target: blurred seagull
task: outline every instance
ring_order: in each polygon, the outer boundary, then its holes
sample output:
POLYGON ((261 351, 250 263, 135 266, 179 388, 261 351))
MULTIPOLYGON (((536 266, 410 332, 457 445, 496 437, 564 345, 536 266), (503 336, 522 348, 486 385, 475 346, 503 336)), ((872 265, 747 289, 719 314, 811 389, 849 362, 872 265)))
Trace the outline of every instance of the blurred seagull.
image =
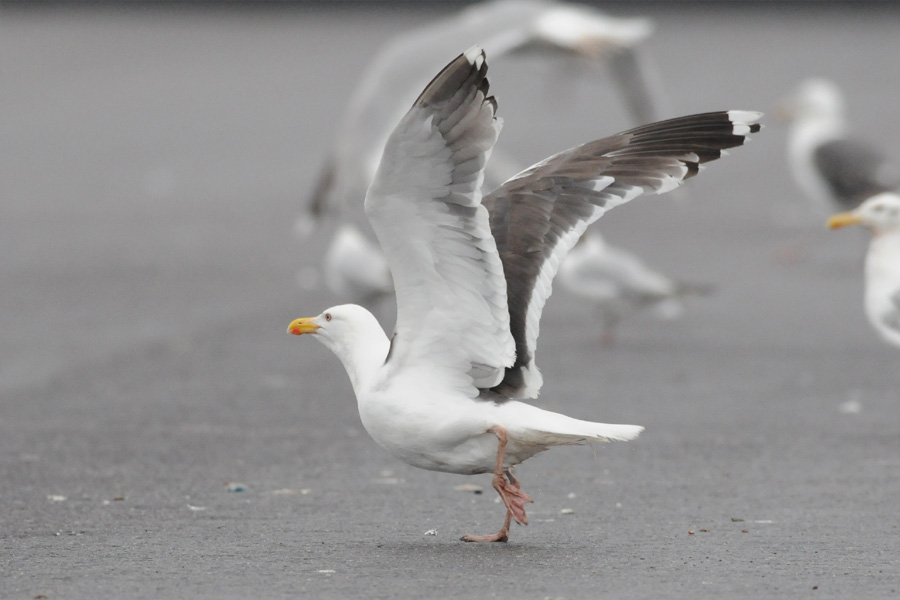
POLYGON ((614 341, 616 325, 628 314, 643 309, 650 309, 661 318, 674 318, 680 315, 683 309, 683 297, 691 295, 708 294, 712 289, 708 286, 696 285, 677 281, 649 267, 639 258, 626 250, 610 245, 596 231, 588 231, 569 253, 559 270, 559 280, 564 289, 575 295, 591 302, 599 313, 601 324, 601 340, 604 345, 611 345, 614 341))
MULTIPOLYGON (((396 37, 374 57, 353 95, 336 136, 336 142, 315 186, 308 209, 297 221, 296 230, 302 237, 314 230, 325 215, 334 213, 346 228, 354 226, 362 237, 369 238, 371 229, 363 217, 362 202, 373 177, 392 124, 397 122, 432 76, 458 48, 477 43, 493 58, 524 51, 561 54, 591 64, 604 64, 609 66, 636 125, 658 119, 659 86, 638 46, 652 34, 653 26, 648 19, 612 17, 588 6, 543 0, 500 0, 477 4, 446 18, 396 37)), ((349 298, 361 302, 382 297, 381 290, 392 285, 388 278, 368 277, 372 290, 358 286, 358 262, 385 262, 380 253, 352 254, 361 248, 358 244, 347 245, 347 236, 333 238, 329 255, 343 257, 347 273, 334 270, 335 264, 330 265, 329 287, 335 294, 348 287, 356 288, 360 294, 349 298)), ((515 160, 496 152, 485 174, 485 187, 491 190, 517 171, 515 160)), ((382 275, 388 271, 386 263, 374 270, 382 275)))
POLYGON ((388 266, 379 246, 364 235, 356 227, 344 222, 338 228, 324 258, 323 275, 326 286, 339 297, 353 299, 364 305, 375 306, 383 299, 393 294, 393 283, 388 266))
POLYGON ((900 347, 900 196, 896 193, 881 193, 865 201, 855 210, 834 215, 828 220, 828 226, 834 229, 850 225, 861 224, 870 229, 873 235, 866 257, 865 270, 865 312, 872 326, 890 344, 900 347))
POLYGON ((881 192, 895 190, 900 184, 900 168, 887 160, 883 154, 868 143, 848 136, 845 114, 845 101, 840 89, 834 82, 824 78, 811 78, 801 82, 790 95, 779 104, 778 111, 781 117, 791 122, 788 140, 788 159, 795 181, 822 214, 828 214, 837 210, 849 210, 857 206, 865 199, 881 192))
POLYGON ((507 508, 504 524, 495 535, 463 536, 463 541, 507 541, 511 521, 527 524, 524 505, 532 501, 511 471, 514 466, 552 446, 636 438, 643 428, 635 425, 614 425, 578 420, 519 401, 537 397, 543 381, 534 361, 540 318, 557 266, 588 225, 610 209, 644 194, 668 192, 699 171, 701 164, 721 157, 723 149, 741 145, 749 134, 758 130, 759 113, 732 111, 695 115, 647 125, 556 154, 519 174, 482 199, 483 170, 500 131, 496 101, 489 93, 485 54, 476 45, 455 59, 430 82, 390 135, 364 206, 391 268, 398 303, 395 331, 389 339, 373 314, 357 304, 335 305, 317 316, 293 321, 287 330, 294 335, 311 334, 339 357, 353 385, 363 426, 381 447, 405 462, 424 469, 463 474, 493 473, 493 484, 507 508))

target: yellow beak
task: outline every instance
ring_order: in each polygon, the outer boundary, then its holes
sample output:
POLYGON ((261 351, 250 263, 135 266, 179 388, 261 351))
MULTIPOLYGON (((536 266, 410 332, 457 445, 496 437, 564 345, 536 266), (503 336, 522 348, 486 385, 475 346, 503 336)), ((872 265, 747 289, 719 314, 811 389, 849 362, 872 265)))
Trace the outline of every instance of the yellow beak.
POLYGON ((316 333, 321 327, 314 322, 315 318, 300 318, 291 322, 287 330, 288 333, 295 335, 300 335, 308 333, 316 333))
POLYGON ((842 212, 834 215, 830 217, 827 223, 827 226, 832 229, 836 229, 852 225, 856 225, 862 222, 861 218, 855 212, 842 212))

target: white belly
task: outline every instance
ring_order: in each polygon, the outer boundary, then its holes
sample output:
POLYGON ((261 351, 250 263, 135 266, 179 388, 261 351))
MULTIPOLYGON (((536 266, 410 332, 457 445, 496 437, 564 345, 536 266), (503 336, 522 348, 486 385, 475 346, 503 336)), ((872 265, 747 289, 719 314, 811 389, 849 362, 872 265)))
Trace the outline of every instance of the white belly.
POLYGON ((417 397, 413 400, 397 401, 397 396, 386 391, 358 399, 360 417, 367 432, 384 449, 404 462, 423 469, 462 474, 494 472, 499 443, 497 436, 489 430, 497 424, 510 430, 504 466, 511 467, 546 449, 546 445, 522 439, 517 434, 519 429, 510 418, 515 405, 523 406, 513 401, 500 405, 488 401, 471 399, 458 393, 435 393, 429 397, 417 397))
POLYGON ((487 405, 483 410, 473 410, 473 401, 467 398, 420 398, 410 402, 396 402, 382 393, 372 398, 360 399, 359 406, 361 420, 369 435, 385 450, 407 463, 424 469, 466 474, 493 472, 498 446, 497 436, 487 430, 493 426, 487 405))
POLYGON ((894 318, 898 310, 894 298, 900 291, 900 236, 883 235, 873 238, 866 260, 866 286, 865 303, 867 316, 875 329, 890 343, 900 346, 900 331, 893 326, 894 318))

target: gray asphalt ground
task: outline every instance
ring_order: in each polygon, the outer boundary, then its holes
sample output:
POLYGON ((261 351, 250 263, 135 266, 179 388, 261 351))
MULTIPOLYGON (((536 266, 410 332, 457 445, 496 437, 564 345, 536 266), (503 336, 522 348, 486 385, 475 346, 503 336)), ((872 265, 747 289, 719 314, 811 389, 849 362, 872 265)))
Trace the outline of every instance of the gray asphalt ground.
MULTIPOLYGON (((534 500, 529 527, 514 527, 510 544, 472 545, 456 541, 461 534, 495 532, 503 516, 486 476, 471 478, 415 470, 384 454, 359 424, 350 385, 336 358, 312 340, 286 335, 287 322, 337 303, 311 277, 325 234, 301 242, 291 232, 350 92, 372 51, 391 35, 440 14, 438 10, 361 10, 341 3, 331 10, 4 10, 0 19, 0 185, 0 598, 34 598, 879 598, 900 596, 900 350, 882 344, 861 311, 863 231, 827 232, 799 195, 784 165, 785 130, 771 117, 750 145, 709 168, 676 198, 642 198, 604 217, 602 231, 668 273, 717 286, 715 295, 692 302, 683 319, 664 323, 642 315, 623 324, 615 346, 601 349, 590 309, 560 291, 546 307, 538 356, 546 381, 539 404, 582 418, 647 426, 637 443, 551 450, 518 469, 534 500), (481 495, 454 489, 465 482, 485 486, 481 495)), ((774 102, 800 77, 827 73, 847 89, 854 127, 899 157, 900 13, 886 4, 856 9, 688 6, 679 11, 655 5, 630 7, 659 21, 649 48, 670 96, 671 115, 729 108, 772 110, 774 102)), ((556 94, 552 86, 569 76, 550 62, 532 68, 510 58, 491 62, 492 84, 506 122, 501 141, 529 161, 630 125, 606 77, 594 73, 556 94)))

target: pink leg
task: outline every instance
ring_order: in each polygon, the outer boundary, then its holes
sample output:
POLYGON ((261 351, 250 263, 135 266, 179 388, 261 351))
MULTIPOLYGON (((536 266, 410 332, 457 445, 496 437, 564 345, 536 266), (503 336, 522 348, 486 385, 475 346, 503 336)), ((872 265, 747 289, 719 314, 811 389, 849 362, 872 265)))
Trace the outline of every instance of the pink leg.
POLYGON ((614 346, 616 338, 616 324, 613 323, 603 325, 600 341, 602 347, 607 348, 614 346))
POLYGON ((497 425, 488 430, 496 435, 498 439, 498 448, 497 459, 492 483, 506 506, 507 510, 503 526, 496 534, 483 536, 464 535, 460 540, 470 542, 507 542, 509 530, 512 519, 521 524, 527 524, 527 518, 523 505, 534 501, 520 489, 518 481, 509 470, 504 471, 503 466, 505 455, 505 449, 508 441, 506 429, 497 425))

